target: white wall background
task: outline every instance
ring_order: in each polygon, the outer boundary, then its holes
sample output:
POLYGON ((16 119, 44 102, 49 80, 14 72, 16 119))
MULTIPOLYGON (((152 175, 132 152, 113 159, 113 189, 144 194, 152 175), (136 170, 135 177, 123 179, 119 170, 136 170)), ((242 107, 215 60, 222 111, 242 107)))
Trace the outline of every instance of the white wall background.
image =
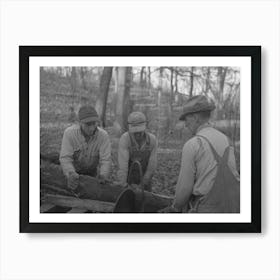
POLYGON ((280 24, 279 26, 280 3, 276 0, 212 1, 112 1, 12 1, 1 0, 0 5, 1 86, 0 113, 1 129, 0 218, 0 279, 205 279, 280 279, 279 190, 280 185, 279 168, 279 107, 280 103, 279 80, 280 24), (18 45, 102 45, 262 45, 262 138, 263 234, 19 234, 19 167, 18 64, 18 45))

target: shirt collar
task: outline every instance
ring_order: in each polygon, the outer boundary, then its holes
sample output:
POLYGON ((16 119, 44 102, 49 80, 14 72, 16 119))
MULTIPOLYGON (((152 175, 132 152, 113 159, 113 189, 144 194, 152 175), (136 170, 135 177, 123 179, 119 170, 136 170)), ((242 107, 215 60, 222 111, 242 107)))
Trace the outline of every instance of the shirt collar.
POLYGON ((206 128, 214 126, 209 122, 207 122, 199 126, 196 132, 197 135, 198 133, 199 132, 203 129, 206 128))

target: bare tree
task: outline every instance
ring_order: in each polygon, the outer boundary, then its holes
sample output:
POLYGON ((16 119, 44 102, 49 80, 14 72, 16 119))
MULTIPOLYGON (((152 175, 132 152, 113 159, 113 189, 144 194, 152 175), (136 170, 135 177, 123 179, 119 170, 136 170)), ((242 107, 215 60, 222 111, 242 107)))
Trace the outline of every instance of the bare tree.
POLYGON ((209 67, 207 67, 206 79, 205 84, 205 95, 208 96, 208 93, 210 89, 210 80, 211 68, 209 67))
POLYGON ((87 90, 87 85, 85 77, 86 75, 86 71, 87 73, 86 67, 81 67, 80 69, 80 73, 82 84, 84 90, 87 90))
MULTIPOLYGON (((157 101, 158 111, 157 122, 156 135, 157 139, 159 139, 160 133, 160 128, 161 114, 160 116, 161 108, 161 99, 163 91, 163 67, 160 67, 159 70, 159 81, 158 90, 157 101)), ((160 143, 159 144, 160 146, 160 143)))
POLYGON ((172 124, 173 107, 174 93, 174 80, 173 82, 174 76, 174 70, 172 66, 170 69, 170 91, 168 103, 167 114, 168 115, 167 122, 167 131, 169 131, 172 124))
POLYGON ((223 117, 223 113, 222 109, 224 98, 223 91, 224 89, 225 79, 227 71, 227 67, 218 67, 217 80, 217 85, 216 98, 218 105, 218 112, 217 110, 218 116, 217 114, 218 119, 224 118, 223 117))
POLYGON ((194 80, 194 67, 191 67, 190 74, 190 85, 189 96, 192 97, 193 95, 194 80))
POLYGON ((101 121, 101 126, 104 127, 106 126, 106 108, 108 95, 112 73, 113 67, 104 67, 103 70, 101 77, 99 89, 99 92, 95 107, 97 112, 100 117, 101 121))
POLYGON ((71 87, 72 104, 72 106, 74 106, 74 102, 75 94, 77 90, 77 76, 76 67, 71 67, 70 83, 71 87))
POLYGON ((116 116, 114 124, 115 129, 117 133, 122 133, 126 131, 127 131, 127 118, 129 113, 130 97, 130 91, 132 79, 132 67, 119 67, 117 70, 117 75, 118 89, 116 99, 115 116, 116 116))
POLYGON ((175 88, 175 92, 177 95, 178 91, 178 75, 176 70, 175 73, 175 86, 174 84, 175 88))
POLYGON ((151 67, 147 67, 147 69, 145 70, 147 70, 148 84, 149 88, 151 88, 151 67))
POLYGON ((219 100, 221 100, 222 101, 224 85, 225 83, 225 79, 227 71, 227 67, 218 67, 217 81, 218 85, 218 92, 219 100))
MULTIPOLYGON (((145 83, 144 79, 144 75, 146 77, 145 67, 141 67, 140 76, 140 86, 143 87, 145 83)), ((145 79, 146 81, 146 78, 145 79)))

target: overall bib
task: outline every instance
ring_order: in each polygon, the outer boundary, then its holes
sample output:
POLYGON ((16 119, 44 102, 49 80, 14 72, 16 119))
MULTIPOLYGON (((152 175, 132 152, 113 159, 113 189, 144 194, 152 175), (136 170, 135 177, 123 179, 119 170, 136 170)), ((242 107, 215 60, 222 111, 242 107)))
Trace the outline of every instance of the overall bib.
MULTIPOLYGON (((135 140, 134 138, 133 140, 131 134, 130 137, 129 157, 128 172, 128 184, 140 184, 142 178, 140 178, 139 168, 137 168, 137 165, 133 164, 136 161, 140 162, 142 169, 142 174, 144 175, 147 169, 151 152, 150 138, 148 134, 145 133, 145 139, 146 137, 145 143, 141 146, 143 147, 138 147, 138 145, 135 140)), ((151 187, 149 183, 149 186, 145 186, 145 190, 150 190, 151 187)))
POLYGON ((229 150, 229 146, 226 148, 222 157, 220 157, 210 142, 206 137, 200 135, 196 135, 200 138, 206 140, 210 147, 216 161, 218 165, 218 169, 214 183, 210 191, 206 195, 202 196, 192 196, 190 200, 190 208, 188 212, 193 213, 240 213, 240 183, 233 174, 228 165, 229 150))

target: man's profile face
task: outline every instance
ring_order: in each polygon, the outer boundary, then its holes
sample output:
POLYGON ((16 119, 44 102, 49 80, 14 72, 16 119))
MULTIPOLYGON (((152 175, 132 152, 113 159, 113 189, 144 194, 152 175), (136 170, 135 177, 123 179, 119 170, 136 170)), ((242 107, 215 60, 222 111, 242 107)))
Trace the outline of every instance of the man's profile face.
POLYGON ((197 118, 195 114, 189 114, 185 116, 185 127, 189 129, 192 132, 190 133, 195 133, 195 131, 197 124, 197 118))
POLYGON ((88 136, 92 136, 94 133, 96 129, 98 124, 97 121, 92 121, 90 122, 84 123, 82 122, 80 123, 83 133, 88 136))

